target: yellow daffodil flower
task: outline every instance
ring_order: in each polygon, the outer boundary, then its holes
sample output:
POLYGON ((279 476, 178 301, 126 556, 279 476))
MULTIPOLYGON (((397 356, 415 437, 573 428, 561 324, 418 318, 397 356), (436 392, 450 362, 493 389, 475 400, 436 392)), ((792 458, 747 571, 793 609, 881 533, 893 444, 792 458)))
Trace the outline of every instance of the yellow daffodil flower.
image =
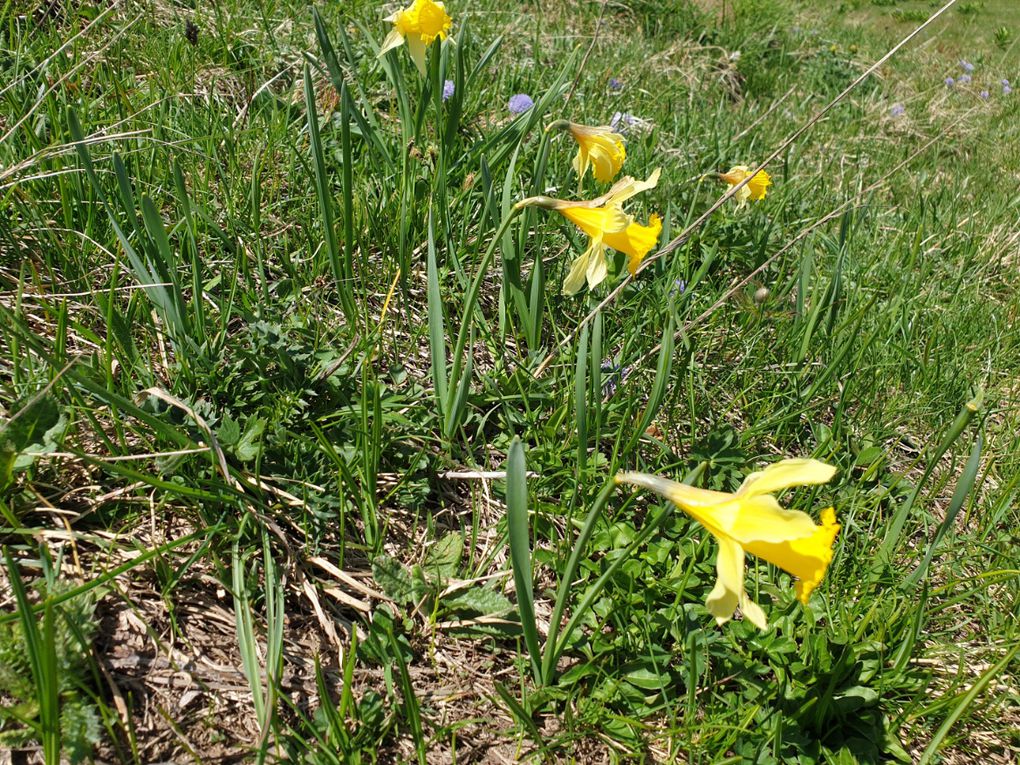
POLYGON ((806 604, 812 591, 822 580, 832 557, 832 546, 840 528, 832 507, 822 510, 820 527, 804 512, 782 508, 773 496, 773 492, 795 486, 827 483, 836 472, 834 467, 812 459, 785 459, 747 476, 740 488, 733 494, 702 489, 644 473, 620 473, 614 481, 647 488, 667 498, 706 528, 718 542, 717 582, 707 599, 707 607, 720 625, 729 620, 738 606, 746 618, 761 629, 767 629, 766 618, 761 608, 748 597, 744 587, 744 555, 748 552, 773 564, 798 578, 794 588, 798 599, 806 604))
POLYGON ((394 27, 385 39, 379 52, 380 57, 406 42, 411 57, 423 77, 426 73, 425 65, 427 48, 436 39, 444 40, 452 24, 452 18, 445 12, 444 3, 431 0, 414 0, 412 5, 389 16, 385 20, 392 23, 394 27))
POLYGON ((634 217, 625 213, 622 208, 623 202, 641 192, 656 187, 661 169, 656 169, 646 181, 640 181, 628 176, 620 180, 605 194, 595 199, 586 201, 569 201, 543 197, 532 197, 517 203, 516 208, 535 206, 558 211, 590 237, 589 244, 584 253, 574 260, 563 285, 563 293, 569 295, 577 293, 586 281, 590 289, 594 288, 606 278, 608 271, 606 248, 611 248, 628 255, 628 270, 633 276, 644 257, 657 243, 662 227, 661 219, 653 213, 647 226, 636 223, 634 217))
POLYGON ((573 161, 573 167, 580 180, 591 167, 597 181, 608 184, 620 171, 626 158, 623 136, 613 131, 612 127, 604 126, 591 127, 559 119, 548 126, 547 130, 564 129, 568 131, 578 144, 578 152, 573 161))
MULTIPOLYGON (((735 195, 740 205, 744 205, 750 200, 759 201, 766 196, 768 187, 772 184, 771 178, 767 172, 761 170, 743 187, 735 195)), ((732 187, 740 183, 750 175, 750 167, 743 165, 733 166, 726 174, 719 174, 719 178, 724 181, 732 187)))

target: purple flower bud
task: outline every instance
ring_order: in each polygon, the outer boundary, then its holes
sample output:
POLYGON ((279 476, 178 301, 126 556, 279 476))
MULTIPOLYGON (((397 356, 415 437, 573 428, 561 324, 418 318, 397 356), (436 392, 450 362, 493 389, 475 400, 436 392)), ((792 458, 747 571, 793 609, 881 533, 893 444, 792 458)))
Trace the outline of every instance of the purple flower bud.
POLYGON ((617 78, 613 77, 608 82, 608 87, 610 91, 617 92, 623 89, 623 83, 617 78))
POLYGON ((508 108, 511 114, 516 115, 522 114, 535 106, 532 98, 525 94, 515 94, 509 99, 508 108))
POLYGON ((963 58, 959 63, 960 67, 965 73, 969 74, 973 72, 975 68, 973 64, 963 58))
POLYGON ((454 81, 450 80, 445 80, 443 87, 442 94, 442 100, 445 102, 454 95, 455 91, 455 85, 454 81))
POLYGON ((1001 80, 1001 84, 1004 86, 1009 86, 1010 84, 1009 80, 1004 78, 1004 79, 1001 80))
POLYGON ((906 111, 905 106, 901 103, 896 103, 892 105, 889 111, 890 117, 894 118, 898 118, 904 115, 906 111))
POLYGON ((958 83, 963 84, 970 84, 972 80, 971 76, 968 74, 963 74, 958 78, 958 83))
POLYGON ((947 88, 953 88, 956 84, 954 79, 951 77, 946 77, 944 81, 947 88))
POLYGON ((611 128, 625 134, 629 129, 640 124, 642 120, 629 113, 615 112, 610 121, 611 128))
POLYGON ((605 378, 602 388, 604 400, 612 397, 616 392, 620 383, 622 383, 630 374, 632 368, 625 366, 621 366, 615 363, 610 358, 601 362, 601 370, 605 378))
POLYGON ((989 99, 990 95, 989 91, 985 90, 980 91, 980 97, 985 100, 989 99))
POLYGON ((1002 86, 1002 94, 1005 95, 1009 95, 1012 93, 1012 89, 1010 85, 1007 83, 1002 86))
POLYGON ((671 289, 671 294, 676 295, 683 295, 686 291, 687 285, 685 279, 679 278, 674 281, 674 286, 672 290, 671 289))

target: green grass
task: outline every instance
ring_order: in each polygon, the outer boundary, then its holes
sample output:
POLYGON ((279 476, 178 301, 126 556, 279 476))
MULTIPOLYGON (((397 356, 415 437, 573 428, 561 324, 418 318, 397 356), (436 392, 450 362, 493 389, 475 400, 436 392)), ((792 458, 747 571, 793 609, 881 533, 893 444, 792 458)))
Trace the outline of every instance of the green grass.
MULTIPOLYGON (((916 24, 892 10, 935 10, 926 3, 850 4, 822 11, 806 3, 608 3, 448 3, 455 27, 422 79, 403 49, 378 60, 386 10, 363 0, 311 9, 299 3, 53 5, 21 0, 0 5, 0 538, 5 554, 0 639, 0 668, 0 746, 38 747, 45 757, 133 762, 295 759, 304 762, 656 761, 679 762, 1013 762, 1017 753, 1017 494, 1020 489, 1020 293, 1016 290, 1020 103, 997 83, 1020 79, 1018 47, 994 29, 1017 24, 1010 2, 958 12, 865 81, 769 166, 775 184, 761 203, 727 203, 584 322, 627 272, 619 255, 601 287, 565 298, 559 287, 587 239, 556 212, 513 206, 530 195, 577 196, 572 138, 542 131, 555 118, 602 125, 622 111, 646 121, 628 132, 626 173, 642 179, 661 166, 660 184, 626 203, 638 220, 664 216, 663 246, 705 212, 724 191, 711 174, 765 158, 916 24), (784 456, 815 457, 840 468, 831 484, 787 493, 783 503, 812 513, 834 505, 842 527, 825 581, 802 607, 787 573, 749 557, 746 585, 770 620, 763 633, 741 617, 717 627, 704 602, 716 579, 713 537, 668 503, 612 485, 618 470, 643 470, 719 491, 735 491, 744 475, 784 456), (962 57, 976 64, 973 84, 946 89, 962 57), (513 119, 506 103, 515 92, 532 95, 536 107, 513 119)), ((603 193, 589 176, 580 195, 603 193)))
MULTIPOLYGON (((935 47, 945 51, 955 50, 965 55, 983 60, 1000 62, 1004 59, 1016 58, 1020 33, 1020 6, 1009 0, 959 0, 948 13, 933 25, 932 42, 935 47)), ((847 18, 852 24, 860 24, 890 38, 901 37, 945 3, 933 2, 929 0, 849 0, 832 5, 836 14, 847 18)))

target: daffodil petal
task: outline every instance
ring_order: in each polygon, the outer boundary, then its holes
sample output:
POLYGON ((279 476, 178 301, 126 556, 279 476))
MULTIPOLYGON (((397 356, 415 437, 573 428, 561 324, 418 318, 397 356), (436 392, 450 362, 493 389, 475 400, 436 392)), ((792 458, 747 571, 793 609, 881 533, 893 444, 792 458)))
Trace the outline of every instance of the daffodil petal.
POLYGON ((746 591, 740 596, 739 605, 745 619, 749 621, 761 630, 767 630, 768 626, 767 619, 761 607, 747 596, 746 591))
POLYGON ((580 147, 572 162, 572 167, 579 178, 583 177, 589 166, 588 155, 582 147, 580 147))
POLYGON ((718 578, 715 586, 706 599, 706 606, 720 625, 731 619, 735 610, 744 596, 744 550, 734 541, 725 537, 716 537, 719 546, 716 565, 718 578))
POLYGON ((383 42, 378 55, 381 57, 391 50, 395 49, 404 43, 404 36, 396 29, 392 29, 383 42))
POLYGON ((585 283, 588 266, 591 255, 591 246, 587 249, 572 262, 568 273, 563 283, 562 292, 565 295, 572 295, 577 293, 585 283))
POLYGON ((736 495, 746 497, 773 493, 780 490, 796 486, 827 483, 836 474, 836 468, 814 459, 784 459, 770 465, 763 470, 752 473, 746 477, 736 495))
POLYGON ((618 205, 637 194, 655 187, 660 176, 661 168, 656 168, 645 181, 639 181, 629 176, 623 178, 615 184, 605 196, 606 204, 618 205))
POLYGON ((719 527, 727 534, 746 547, 753 542, 776 543, 809 537, 815 533, 817 527, 809 515, 801 511, 781 507, 772 495, 758 495, 743 498, 725 506, 725 512, 716 513, 719 527))
POLYGON ((589 289, 593 289, 597 286, 606 278, 608 271, 608 266, 605 252, 605 248, 599 240, 592 240, 589 251, 588 267, 586 273, 586 277, 589 289))
POLYGON ((422 76, 426 76, 426 53, 427 47, 420 37, 412 35, 406 38, 409 53, 418 70, 422 76))

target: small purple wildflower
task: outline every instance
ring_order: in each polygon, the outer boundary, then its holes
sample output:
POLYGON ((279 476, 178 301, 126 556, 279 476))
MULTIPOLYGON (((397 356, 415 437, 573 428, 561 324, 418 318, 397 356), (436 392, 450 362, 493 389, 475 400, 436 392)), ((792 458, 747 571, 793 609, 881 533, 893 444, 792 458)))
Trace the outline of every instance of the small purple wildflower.
POLYGON ((610 123, 610 127, 623 133, 626 133, 628 129, 640 124, 641 120, 633 115, 627 113, 615 112, 612 117, 610 123))
POLYGON ((901 103, 896 103, 892 105, 889 111, 890 117, 894 118, 898 118, 904 115, 906 111, 905 106, 901 103))
POLYGON ((454 95, 455 91, 455 85, 454 81, 450 80, 445 80, 443 87, 442 94, 442 100, 445 102, 454 95))
POLYGON ((962 74, 958 79, 958 83, 963 84, 970 84, 972 80, 971 75, 967 74, 962 74))
POLYGON ((1001 79, 1002 90, 1002 94, 1007 95, 1011 94, 1012 90, 1010 83, 1008 79, 1001 79))
POLYGON ((947 88, 953 88, 956 84, 955 80, 951 77, 946 77, 944 81, 947 88))
POLYGON ((989 99, 990 95, 989 91, 987 90, 982 90, 979 95, 982 99, 987 100, 989 99))
POLYGON ((617 365, 612 360, 604 360, 601 365, 601 370, 605 376, 605 379, 602 386, 602 391, 604 399, 611 398, 616 392, 619 386, 627 377, 631 371, 630 367, 617 365))
POLYGON ((973 72, 975 68, 973 64, 968 61, 962 58, 959 63, 960 68, 966 73, 969 74, 973 72))
POLYGON ((610 91, 617 92, 623 89, 623 85, 622 81, 615 77, 612 77, 608 82, 608 87, 610 91))
POLYGON ((532 98, 525 94, 515 94, 509 99, 508 108, 511 114, 518 115, 523 113, 534 107, 534 102, 532 98))
POLYGON ((673 295, 682 295, 686 292, 687 286, 686 282, 683 278, 679 278, 674 281, 674 286, 670 293, 673 295))

